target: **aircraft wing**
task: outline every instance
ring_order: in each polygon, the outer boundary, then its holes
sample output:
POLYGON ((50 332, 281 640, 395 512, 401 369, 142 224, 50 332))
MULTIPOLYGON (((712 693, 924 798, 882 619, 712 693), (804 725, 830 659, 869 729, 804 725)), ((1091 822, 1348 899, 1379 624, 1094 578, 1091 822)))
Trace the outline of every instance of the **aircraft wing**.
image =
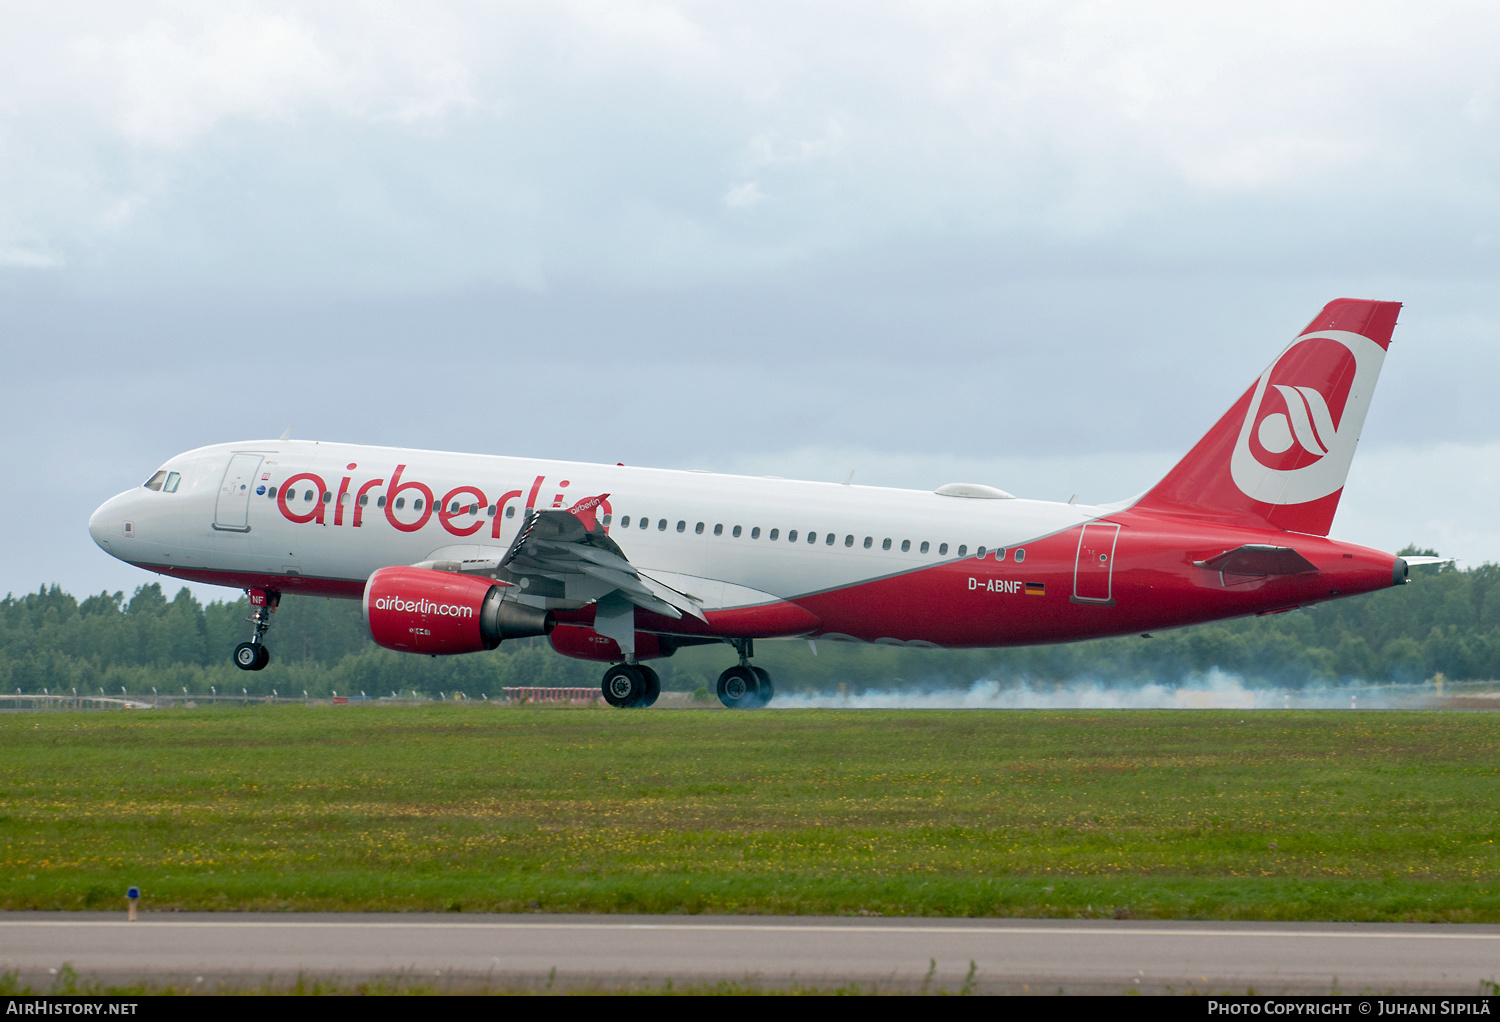
POLYGON ((707 621, 695 598, 640 574, 597 521, 597 510, 608 494, 583 499, 567 510, 544 510, 533 513, 499 562, 500 578, 527 591, 543 594, 560 588, 565 591, 592 590, 598 592, 598 598, 616 590, 633 605, 678 620, 685 613, 707 621))

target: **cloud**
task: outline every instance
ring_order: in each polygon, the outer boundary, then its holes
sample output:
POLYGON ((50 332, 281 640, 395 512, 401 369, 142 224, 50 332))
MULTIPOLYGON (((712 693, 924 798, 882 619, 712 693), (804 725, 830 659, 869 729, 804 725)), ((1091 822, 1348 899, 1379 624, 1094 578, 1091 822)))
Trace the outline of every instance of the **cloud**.
POLYGON ((765 198, 757 182, 752 181, 730 187, 723 199, 724 204, 732 208, 746 208, 757 204, 765 198))
POLYGON ((1339 252, 1410 268, 1435 246, 1486 234, 1496 205, 1500 153, 1486 128, 1500 18, 1490 7, 1275 3, 1248 8, 1175 4, 695 5, 623 0, 619 4, 293 4, 245 1, 200 7, 144 3, 8 9, 0 18, 1 216, 60 253, 80 279, 132 279, 135 288, 188 278, 209 287, 380 290, 587 278, 666 287, 913 238, 979 238, 1018 255, 1061 245, 1112 259, 1287 267, 1339 252), (265 224, 295 225, 305 260, 275 259, 265 224), (101 214, 129 195, 145 200, 123 228, 101 214), (753 221, 736 214, 768 193, 753 221))
MULTIPOLYGON (((1408 301, 1339 520, 1372 546, 1429 541, 1463 557, 1500 557, 1482 499, 1500 499, 1477 466, 1500 435, 1488 382, 1500 368, 1500 137, 1493 132, 1500 12, 1490 5, 1097 3, 681 3, 658 0, 503 4, 240 0, 209 4, 85 2, 0 6, 0 292, 8 373, 12 475, 75 462, 79 442, 116 470, 77 481, 72 506, 90 508, 174 451, 297 423, 303 435, 414 446, 717 468, 920 486, 970 478, 1031 496, 1108 501, 1135 492, 1190 446, 1318 306, 1340 294, 1408 301), (506 409, 504 429, 478 432, 469 415, 369 415, 369 408, 410 408, 413 357, 438 392, 476 379, 506 409), (240 405, 221 396, 250 356, 270 380, 240 405)), ((30 583, 74 537, 47 512, 16 504, 2 524, 29 547, 7 562, 30 583)))
POLYGON ((30 269, 49 269, 63 266, 63 260, 58 256, 20 246, 8 245, 0 245, 0 266, 30 269))

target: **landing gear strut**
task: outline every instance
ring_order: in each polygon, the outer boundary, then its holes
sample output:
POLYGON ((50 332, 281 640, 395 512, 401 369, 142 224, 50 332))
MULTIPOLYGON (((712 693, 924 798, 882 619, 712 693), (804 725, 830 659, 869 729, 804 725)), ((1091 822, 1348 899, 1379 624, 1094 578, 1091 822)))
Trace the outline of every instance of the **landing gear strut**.
POLYGON ((660 693, 660 678, 652 668, 639 663, 624 663, 613 666, 606 671, 601 688, 606 701, 612 706, 620 708, 647 708, 655 703, 660 693))
POLYGON ((749 658, 753 656, 753 639, 737 639, 732 641, 740 656, 740 664, 724 671, 717 681, 717 693, 720 700, 726 707, 733 709, 752 709, 764 706, 774 697, 774 687, 769 672, 749 664, 749 658))
POLYGON ((260 671, 270 663, 270 654, 263 642, 264 635, 270 626, 270 617, 279 606, 280 593, 254 589, 248 591, 251 604, 254 610, 253 616, 245 619, 253 624, 252 640, 239 644, 234 650, 233 661, 241 670, 260 671))

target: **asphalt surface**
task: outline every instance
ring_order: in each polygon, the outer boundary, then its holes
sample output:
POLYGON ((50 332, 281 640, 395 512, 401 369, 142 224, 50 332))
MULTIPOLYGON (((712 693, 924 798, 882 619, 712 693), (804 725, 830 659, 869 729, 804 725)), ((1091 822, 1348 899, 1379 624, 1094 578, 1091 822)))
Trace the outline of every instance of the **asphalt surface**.
POLYGON ((456 990, 661 988, 733 983, 764 988, 845 986, 857 982, 862 990, 932 990, 1027 993, 1174 992, 1221 993, 1487 993, 1500 975, 1500 926, 1397 924, 1304 924, 782 917, 518 915, 514 916, 147 913, 131 924, 123 913, 0 913, 0 972, 12 972, 36 993, 50 990, 65 962, 86 982, 171 984, 195 989, 285 987, 301 981, 348 985, 369 982, 456 990))

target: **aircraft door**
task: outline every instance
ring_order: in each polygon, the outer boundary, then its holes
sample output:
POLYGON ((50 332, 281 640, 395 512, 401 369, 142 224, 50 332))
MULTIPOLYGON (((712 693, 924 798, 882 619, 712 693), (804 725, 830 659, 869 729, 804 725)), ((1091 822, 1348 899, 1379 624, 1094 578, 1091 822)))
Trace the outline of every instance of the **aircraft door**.
POLYGON ((1111 523, 1094 522, 1084 525, 1080 533, 1075 566, 1075 579, 1073 601, 1100 604, 1112 604, 1112 578, 1114 555, 1120 525, 1111 523))
POLYGON ((248 507, 256 473, 263 459, 259 454, 236 453, 232 456, 224 476, 217 498, 213 528, 219 531, 248 532, 248 507))

